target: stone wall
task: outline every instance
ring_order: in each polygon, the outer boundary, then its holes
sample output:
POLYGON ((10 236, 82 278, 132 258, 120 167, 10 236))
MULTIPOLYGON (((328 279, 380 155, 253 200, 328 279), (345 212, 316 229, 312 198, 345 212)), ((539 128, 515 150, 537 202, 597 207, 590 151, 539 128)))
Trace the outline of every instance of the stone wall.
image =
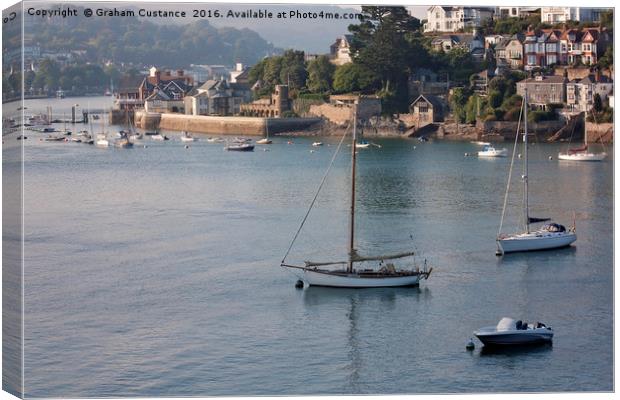
MULTIPOLYGON (((486 135, 499 135, 507 139, 514 140, 516 133, 518 122, 516 121, 477 121, 476 127, 483 137, 486 135)), ((536 135, 537 138, 542 141, 554 135, 559 130, 564 127, 565 122, 561 121, 542 121, 537 123, 528 123, 528 132, 536 135)))
POLYGON ((268 127, 269 134, 287 133, 292 131, 308 129, 322 122, 320 118, 270 118, 236 117, 197 116, 177 114, 166 114, 146 113, 141 111, 136 113, 135 123, 136 127, 149 130, 161 129, 165 130, 184 131, 217 135, 248 135, 265 136, 268 127))
POLYGON ((352 108, 341 106, 336 106, 329 104, 323 104, 319 105, 311 105, 308 112, 309 114, 317 117, 321 117, 326 119, 330 122, 339 125, 346 125, 351 121, 352 117, 352 108))
POLYGON ((602 142, 605 143, 613 143, 613 123, 605 123, 597 124, 589 122, 586 122, 586 127, 588 134, 588 143, 598 143, 602 142))

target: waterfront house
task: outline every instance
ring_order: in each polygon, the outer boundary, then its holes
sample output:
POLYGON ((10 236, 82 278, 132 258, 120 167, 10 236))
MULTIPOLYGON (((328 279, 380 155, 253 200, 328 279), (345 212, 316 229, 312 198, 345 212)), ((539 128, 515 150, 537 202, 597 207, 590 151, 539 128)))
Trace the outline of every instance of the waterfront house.
POLYGON ((563 76, 544 76, 540 75, 532 78, 525 79, 517 83, 517 94, 524 96, 526 87, 528 96, 527 100, 529 105, 535 107, 545 110, 549 104, 566 103, 566 90, 567 78, 563 76))
POLYGON ((131 111, 143 108, 145 99, 141 90, 141 86, 144 80, 144 76, 123 76, 120 81, 115 96, 114 108, 117 110, 126 111, 131 111))
POLYGON ((562 33, 560 30, 552 29, 534 30, 530 28, 525 36, 524 45, 524 66, 527 71, 539 67, 544 67, 560 63, 561 46, 560 39, 562 33))
POLYGON ((352 61, 350 53, 350 43, 353 35, 344 35, 336 39, 336 40, 330 47, 330 55, 329 53, 330 62, 337 66, 349 63, 352 61))
POLYGON ((443 121, 444 117, 444 111, 445 107, 441 98, 431 95, 421 95, 412 102, 409 108, 411 114, 416 122, 416 127, 418 129, 430 123, 443 121))
POLYGON ((278 118, 282 117, 282 114, 291 110, 291 101, 288 95, 288 85, 276 85, 273 93, 270 98, 259 99, 250 103, 240 105, 240 113, 245 116, 273 118, 278 118))
POLYGON ((493 8, 479 7, 443 6, 432 6, 427 9, 427 21, 424 25, 424 32, 455 32, 462 31, 480 26, 484 20, 492 18, 494 13, 493 8))
POLYGON ((560 39, 561 43, 561 58, 563 64, 576 65, 582 64, 589 65, 596 64, 600 55, 603 55, 612 39, 606 30, 599 28, 583 28, 582 30, 572 29, 568 29, 562 32, 560 39))
POLYGON ((226 80, 220 79, 216 80, 209 80, 202 85, 195 88, 184 97, 185 113, 189 115, 211 115, 224 116, 235 115, 240 112, 240 108, 243 98, 239 96, 235 96, 234 91, 226 80))
POLYGON ((144 107, 146 112, 171 113, 184 113, 185 108, 184 101, 184 96, 192 89, 181 81, 176 81, 172 80, 166 83, 161 83, 153 88, 152 94, 146 98, 144 107))

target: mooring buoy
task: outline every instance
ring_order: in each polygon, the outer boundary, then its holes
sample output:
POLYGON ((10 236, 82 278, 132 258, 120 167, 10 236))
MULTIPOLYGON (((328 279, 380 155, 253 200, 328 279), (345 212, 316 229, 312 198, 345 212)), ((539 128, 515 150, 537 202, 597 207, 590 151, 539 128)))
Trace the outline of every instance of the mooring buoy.
POLYGON ((302 289, 304 286, 304 282, 301 280, 297 280, 295 284, 295 288, 300 289, 302 289))
POLYGON ((549 156, 548 158, 549 160, 553 160, 553 156, 549 156))
POLYGON ((475 349, 475 343, 474 345, 473 339, 470 338, 470 340, 466 345, 466 350, 468 350, 470 351, 475 349))

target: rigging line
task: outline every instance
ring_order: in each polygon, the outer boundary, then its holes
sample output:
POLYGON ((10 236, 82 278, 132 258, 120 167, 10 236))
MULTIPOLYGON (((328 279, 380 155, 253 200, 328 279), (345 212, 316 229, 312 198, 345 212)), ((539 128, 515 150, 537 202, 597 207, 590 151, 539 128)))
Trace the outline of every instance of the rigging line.
POLYGON ((498 234, 498 238, 501 234, 507 204, 512 173, 514 164, 515 156, 519 139, 519 133, 521 124, 521 120, 525 101, 523 99, 522 104, 520 111, 515 140, 510 166, 508 178, 506 191, 505 193, 502 211, 498 234))
POLYGON ((336 149, 328 167, 319 185, 315 195, 301 223, 290 244, 281 262, 283 265, 286 258, 290 252, 310 213, 313 207, 324 184, 329 173, 338 154, 342 144, 344 140, 347 135, 348 128, 346 129, 336 149))

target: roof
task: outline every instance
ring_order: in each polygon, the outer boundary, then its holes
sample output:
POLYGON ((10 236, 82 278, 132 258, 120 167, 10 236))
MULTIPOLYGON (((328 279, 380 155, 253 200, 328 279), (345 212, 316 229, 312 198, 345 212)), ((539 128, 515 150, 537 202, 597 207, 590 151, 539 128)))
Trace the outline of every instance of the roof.
POLYGON ((410 107, 413 107, 418 101, 423 100, 429 103, 434 107, 432 108, 442 109, 443 105, 443 101, 438 97, 433 95, 425 94, 421 94, 411 103, 410 107))
POLYGON ((562 76, 553 75, 551 76, 542 76, 542 80, 540 80, 541 76, 537 77, 529 78, 523 80, 517 83, 531 83, 554 84, 563 83, 565 78, 562 76))
POLYGON ((134 92, 138 91, 138 90, 145 78, 144 76, 123 76, 120 81, 118 87, 118 92, 134 92))

